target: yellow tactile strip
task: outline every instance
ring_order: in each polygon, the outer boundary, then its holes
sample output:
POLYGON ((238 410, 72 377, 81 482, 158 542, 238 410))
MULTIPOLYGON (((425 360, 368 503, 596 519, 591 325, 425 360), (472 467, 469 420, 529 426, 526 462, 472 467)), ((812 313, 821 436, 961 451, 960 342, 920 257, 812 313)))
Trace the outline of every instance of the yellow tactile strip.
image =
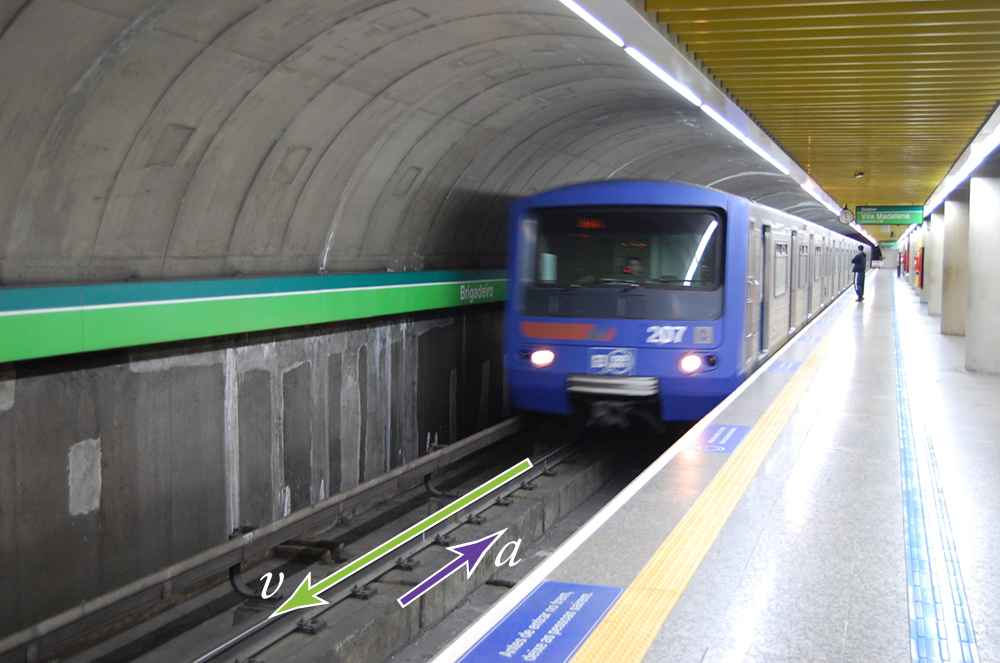
POLYGON ((682 593, 743 495, 828 353, 839 329, 852 307, 848 307, 806 360, 693 505, 573 658, 572 663, 640 662, 682 593))

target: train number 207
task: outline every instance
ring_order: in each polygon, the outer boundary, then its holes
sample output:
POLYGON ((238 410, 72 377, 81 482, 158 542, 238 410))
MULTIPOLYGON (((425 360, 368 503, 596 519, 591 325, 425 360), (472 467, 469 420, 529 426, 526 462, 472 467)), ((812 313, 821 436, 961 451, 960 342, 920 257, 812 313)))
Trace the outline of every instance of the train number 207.
POLYGON ((686 326, 651 326, 647 328, 646 332, 650 334, 646 341, 648 343, 668 344, 669 343, 680 343, 687 328, 686 326))

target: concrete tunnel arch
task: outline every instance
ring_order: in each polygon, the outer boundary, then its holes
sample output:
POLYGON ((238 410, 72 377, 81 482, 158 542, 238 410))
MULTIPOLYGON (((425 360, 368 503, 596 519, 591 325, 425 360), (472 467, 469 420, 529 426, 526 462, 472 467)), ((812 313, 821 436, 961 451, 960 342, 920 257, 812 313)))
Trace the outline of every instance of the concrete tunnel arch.
POLYGON ((503 266, 507 203, 513 198, 568 183, 611 178, 673 179, 711 185, 816 219, 830 216, 791 179, 778 174, 732 137, 554 0, 452 3, 446 0, 326 2, 322 0, 206 2, 191 0, 35 0, 6 4, 0 41, 0 165, 0 284, 17 285, 503 266))

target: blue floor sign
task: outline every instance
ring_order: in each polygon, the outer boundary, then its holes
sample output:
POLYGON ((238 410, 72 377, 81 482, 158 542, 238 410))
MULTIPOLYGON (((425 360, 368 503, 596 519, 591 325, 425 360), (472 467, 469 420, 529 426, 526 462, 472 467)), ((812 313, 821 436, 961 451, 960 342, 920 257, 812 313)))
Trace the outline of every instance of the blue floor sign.
POLYGON ((460 659, 460 663, 497 663, 511 661, 524 661, 542 663, 563 663, 569 660, 621 594, 623 588, 550 581, 545 581, 540 585, 460 659))
POLYGON ((689 448, 706 453, 732 453, 747 434, 751 428, 750 426, 722 425, 712 424, 706 426, 700 433, 693 443, 689 443, 689 448))
POLYGON ((795 372, 800 367, 802 362, 798 361, 779 361, 774 363, 766 370, 773 372, 795 372))

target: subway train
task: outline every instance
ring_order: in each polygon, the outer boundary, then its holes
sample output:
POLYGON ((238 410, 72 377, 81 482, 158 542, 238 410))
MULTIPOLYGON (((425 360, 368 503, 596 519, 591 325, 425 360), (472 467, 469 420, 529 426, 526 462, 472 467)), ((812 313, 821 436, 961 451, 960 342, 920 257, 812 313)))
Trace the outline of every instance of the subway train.
POLYGON ((508 289, 504 320, 504 359, 511 404, 517 409, 578 416, 590 423, 626 425, 637 413, 664 421, 696 420, 704 416, 853 282, 851 261, 860 244, 818 225, 734 195, 690 184, 637 181, 611 181, 570 186, 515 201, 511 206, 508 233, 508 289))

